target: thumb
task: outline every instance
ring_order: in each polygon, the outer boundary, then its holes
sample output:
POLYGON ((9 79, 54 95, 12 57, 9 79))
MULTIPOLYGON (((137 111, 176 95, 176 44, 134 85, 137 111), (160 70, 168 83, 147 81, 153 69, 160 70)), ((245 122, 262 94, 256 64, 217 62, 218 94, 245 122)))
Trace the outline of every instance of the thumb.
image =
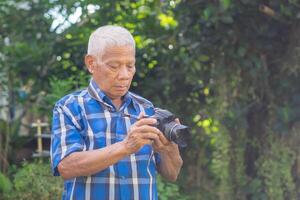
POLYGON ((181 124, 179 119, 177 118, 176 117, 175 121, 177 124, 181 124))

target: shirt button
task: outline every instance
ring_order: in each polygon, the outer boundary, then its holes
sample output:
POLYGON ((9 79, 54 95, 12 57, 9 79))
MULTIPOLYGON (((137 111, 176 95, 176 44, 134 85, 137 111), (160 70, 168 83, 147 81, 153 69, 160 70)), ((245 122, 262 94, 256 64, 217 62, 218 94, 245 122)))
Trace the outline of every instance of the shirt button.
POLYGON ((125 179, 125 176, 121 176, 121 179, 125 179))

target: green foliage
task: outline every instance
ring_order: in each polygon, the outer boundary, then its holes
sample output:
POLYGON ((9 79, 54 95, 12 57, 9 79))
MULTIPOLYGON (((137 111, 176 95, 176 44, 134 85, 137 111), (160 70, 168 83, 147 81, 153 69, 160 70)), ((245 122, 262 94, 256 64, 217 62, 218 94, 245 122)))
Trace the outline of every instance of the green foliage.
POLYGON ((2 194, 9 193, 11 191, 12 187, 12 185, 10 181, 4 174, 0 173, 0 197, 4 195, 2 194))
POLYGON ((18 170, 14 177, 13 184, 13 193, 8 193, 7 196, 8 199, 33 200, 31 199, 51 200, 55 200, 61 198, 63 188, 63 184, 61 179, 52 176, 49 163, 37 163, 39 162, 29 163, 25 162, 22 167, 22 168, 18 170))
MULTIPOLYGON (((82 89, 87 86, 87 85, 89 81, 89 76, 83 72, 79 72, 79 77, 74 76, 76 75, 71 75, 70 77, 63 79, 59 79, 56 77, 52 77, 50 80, 50 86, 49 93, 45 96, 43 104, 44 104, 44 110, 48 111, 51 110, 57 101, 64 96, 76 90, 82 89)), ((47 112, 49 119, 52 119, 52 112, 47 112)))
POLYGON ((265 188, 268 199, 276 200, 287 199, 296 199, 295 184, 292 175, 292 169, 295 158, 295 153, 288 148, 284 141, 274 141, 274 139, 270 139, 271 143, 270 144, 270 149, 267 149, 256 163, 259 170, 258 169, 259 174, 262 178, 265 188))
POLYGON ((54 76, 51 80, 50 78, 50 88, 51 92, 45 97, 46 102, 50 105, 54 105, 58 100, 67 94, 73 91, 75 86, 74 82, 74 77, 72 76, 68 78, 62 80, 55 77, 54 76))
MULTIPOLYGON (((291 145, 285 140, 300 141, 298 131, 300 116, 300 81, 299 77, 300 71, 299 4, 296 0, 284 1, 232 0, 206 1, 169 0, 163 1, 74 1, 33 1, 28 1, 29 9, 20 8, 19 2, 3 1, 0 8, 1 35, 0 40, 0 89, 8 92, 0 95, 8 99, 11 105, 22 105, 26 108, 34 106, 39 108, 40 115, 49 115, 55 101, 71 91, 79 89, 87 85, 89 77, 85 70, 83 59, 90 33, 96 28, 105 24, 116 24, 124 26, 132 32, 137 44, 137 72, 131 89, 153 101, 156 106, 169 109, 178 115, 182 123, 187 124, 191 127, 192 137, 188 149, 183 151, 184 164, 183 175, 177 184, 169 184, 158 178, 160 197, 164 199, 180 199, 182 190, 188 192, 192 199, 300 199, 293 191, 299 191, 300 179, 299 173, 290 174, 297 166, 298 147, 296 142, 291 145), (50 14, 55 9, 67 22, 50 28, 55 16, 50 14), (81 9, 79 23, 69 22, 69 16, 75 13, 77 7, 81 9), (93 5, 95 10, 91 12, 93 5)), ((15 126, 8 126, 13 130, 17 130, 17 122, 15 126)))
POLYGON ((168 182, 164 180, 163 179, 161 176, 157 176, 157 184, 158 196, 160 200, 178 199, 179 200, 186 200, 190 199, 187 195, 180 193, 178 185, 171 183, 168 182))
POLYGON ((210 167, 212 172, 215 177, 217 184, 217 189, 216 193, 218 197, 216 198, 222 200, 229 199, 231 196, 232 190, 232 186, 230 183, 230 171, 229 173, 230 165, 230 158, 229 151, 230 139, 226 133, 221 131, 215 133, 211 135, 211 145, 213 149, 211 163, 210 167))
MULTIPOLYGON (((299 40, 293 34, 299 34, 299 20, 292 16, 300 11, 291 3, 284 3, 280 1, 265 2, 257 1, 243 1, 239 2, 227 1, 182 1, 177 8, 177 15, 179 24, 177 45, 187 48, 187 52, 179 65, 191 66, 170 74, 175 78, 177 74, 184 74, 189 77, 179 83, 186 85, 183 93, 186 98, 185 116, 193 116, 193 119, 207 117, 196 121, 196 125, 201 127, 208 137, 194 137, 193 144, 203 144, 203 139, 213 141, 216 146, 212 146, 210 142, 205 144, 207 163, 202 171, 203 177, 210 178, 205 167, 209 166, 214 176, 211 185, 212 191, 218 191, 221 195, 216 198, 235 199, 297 199, 290 191, 296 184, 290 173, 294 167, 295 157, 289 157, 288 161, 281 161, 276 159, 272 162, 268 161, 269 156, 264 156, 263 152, 274 150, 267 145, 270 141, 269 136, 276 137, 275 141, 284 134, 293 137, 290 131, 299 121, 299 100, 295 105, 296 95, 300 91, 298 70, 299 62, 296 58, 299 53, 295 48, 300 46, 299 40), (222 134, 211 131, 211 125, 212 121, 218 121, 223 125, 219 129, 222 134), (267 171, 277 167, 281 162, 290 163, 280 167, 285 170, 270 178, 268 174, 275 175, 275 171, 267 171), (290 184, 281 190, 277 189, 278 176, 290 184), (266 162, 264 166, 255 164, 257 160, 266 162), (265 176, 269 178, 268 184, 264 180, 265 176), (205 92, 205 88, 209 88, 209 93, 205 92), (288 67, 282 71, 283 65, 288 67), (273 195, 264 191, 272 191, 273 195), (290 195, 288 197, 280 194, 290 195)), ((295 152, 292 147, 288 146, 280 154, 295 152)), ((207 191, 205 186, 199 185, 200 190, 207 191)), ((203 199, 214 199, 217 197, 211 196, 203 199)), ((175 85, 178 80, 174 79, 173 84, 175 85)), ((195 177, 195 181, 199 180, 195 177)))

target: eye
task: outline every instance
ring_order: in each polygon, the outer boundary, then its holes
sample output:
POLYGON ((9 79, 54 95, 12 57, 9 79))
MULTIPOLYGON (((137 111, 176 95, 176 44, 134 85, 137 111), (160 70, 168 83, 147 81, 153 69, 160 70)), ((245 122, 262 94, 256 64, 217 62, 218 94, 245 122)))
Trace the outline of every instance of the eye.
POLYGON ((134 64, 131 64, 127 65, 127 68, 130 69, 134 69, 135 67, 135 65, 134 64))
POLYGON ((107 63, 108 67, 115 70, 119 68, 119 64, 117 63, 108 63, 108 65, 107 63))

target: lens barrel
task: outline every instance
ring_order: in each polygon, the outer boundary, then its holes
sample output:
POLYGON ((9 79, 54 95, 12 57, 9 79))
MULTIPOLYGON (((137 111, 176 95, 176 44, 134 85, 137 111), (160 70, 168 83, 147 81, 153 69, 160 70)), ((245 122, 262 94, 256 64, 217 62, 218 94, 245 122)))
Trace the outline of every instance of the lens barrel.
POLYGON ((181 147, 186 147, 187 145, 187 138, 189 135, 189 129, 187 126, 179 124, 175 121, 176 118, 174 114, 167 110, 162 109, 158 108, 155 108, 155 113, 152 117, 158 120, 156 126, 164 135, 168 140, 174 142, 180 146, 181 147))
POLYGON ((184 125, 179 124, 174 121, 168 123, 166 123, 164 127, 164 131, 163 132, 166 138, 170 141, 172 141, 179 145, 181 147, 185 147, 187 146, 187 142, 186 139, 188 135, 189 131, 188 127, 184 125))

